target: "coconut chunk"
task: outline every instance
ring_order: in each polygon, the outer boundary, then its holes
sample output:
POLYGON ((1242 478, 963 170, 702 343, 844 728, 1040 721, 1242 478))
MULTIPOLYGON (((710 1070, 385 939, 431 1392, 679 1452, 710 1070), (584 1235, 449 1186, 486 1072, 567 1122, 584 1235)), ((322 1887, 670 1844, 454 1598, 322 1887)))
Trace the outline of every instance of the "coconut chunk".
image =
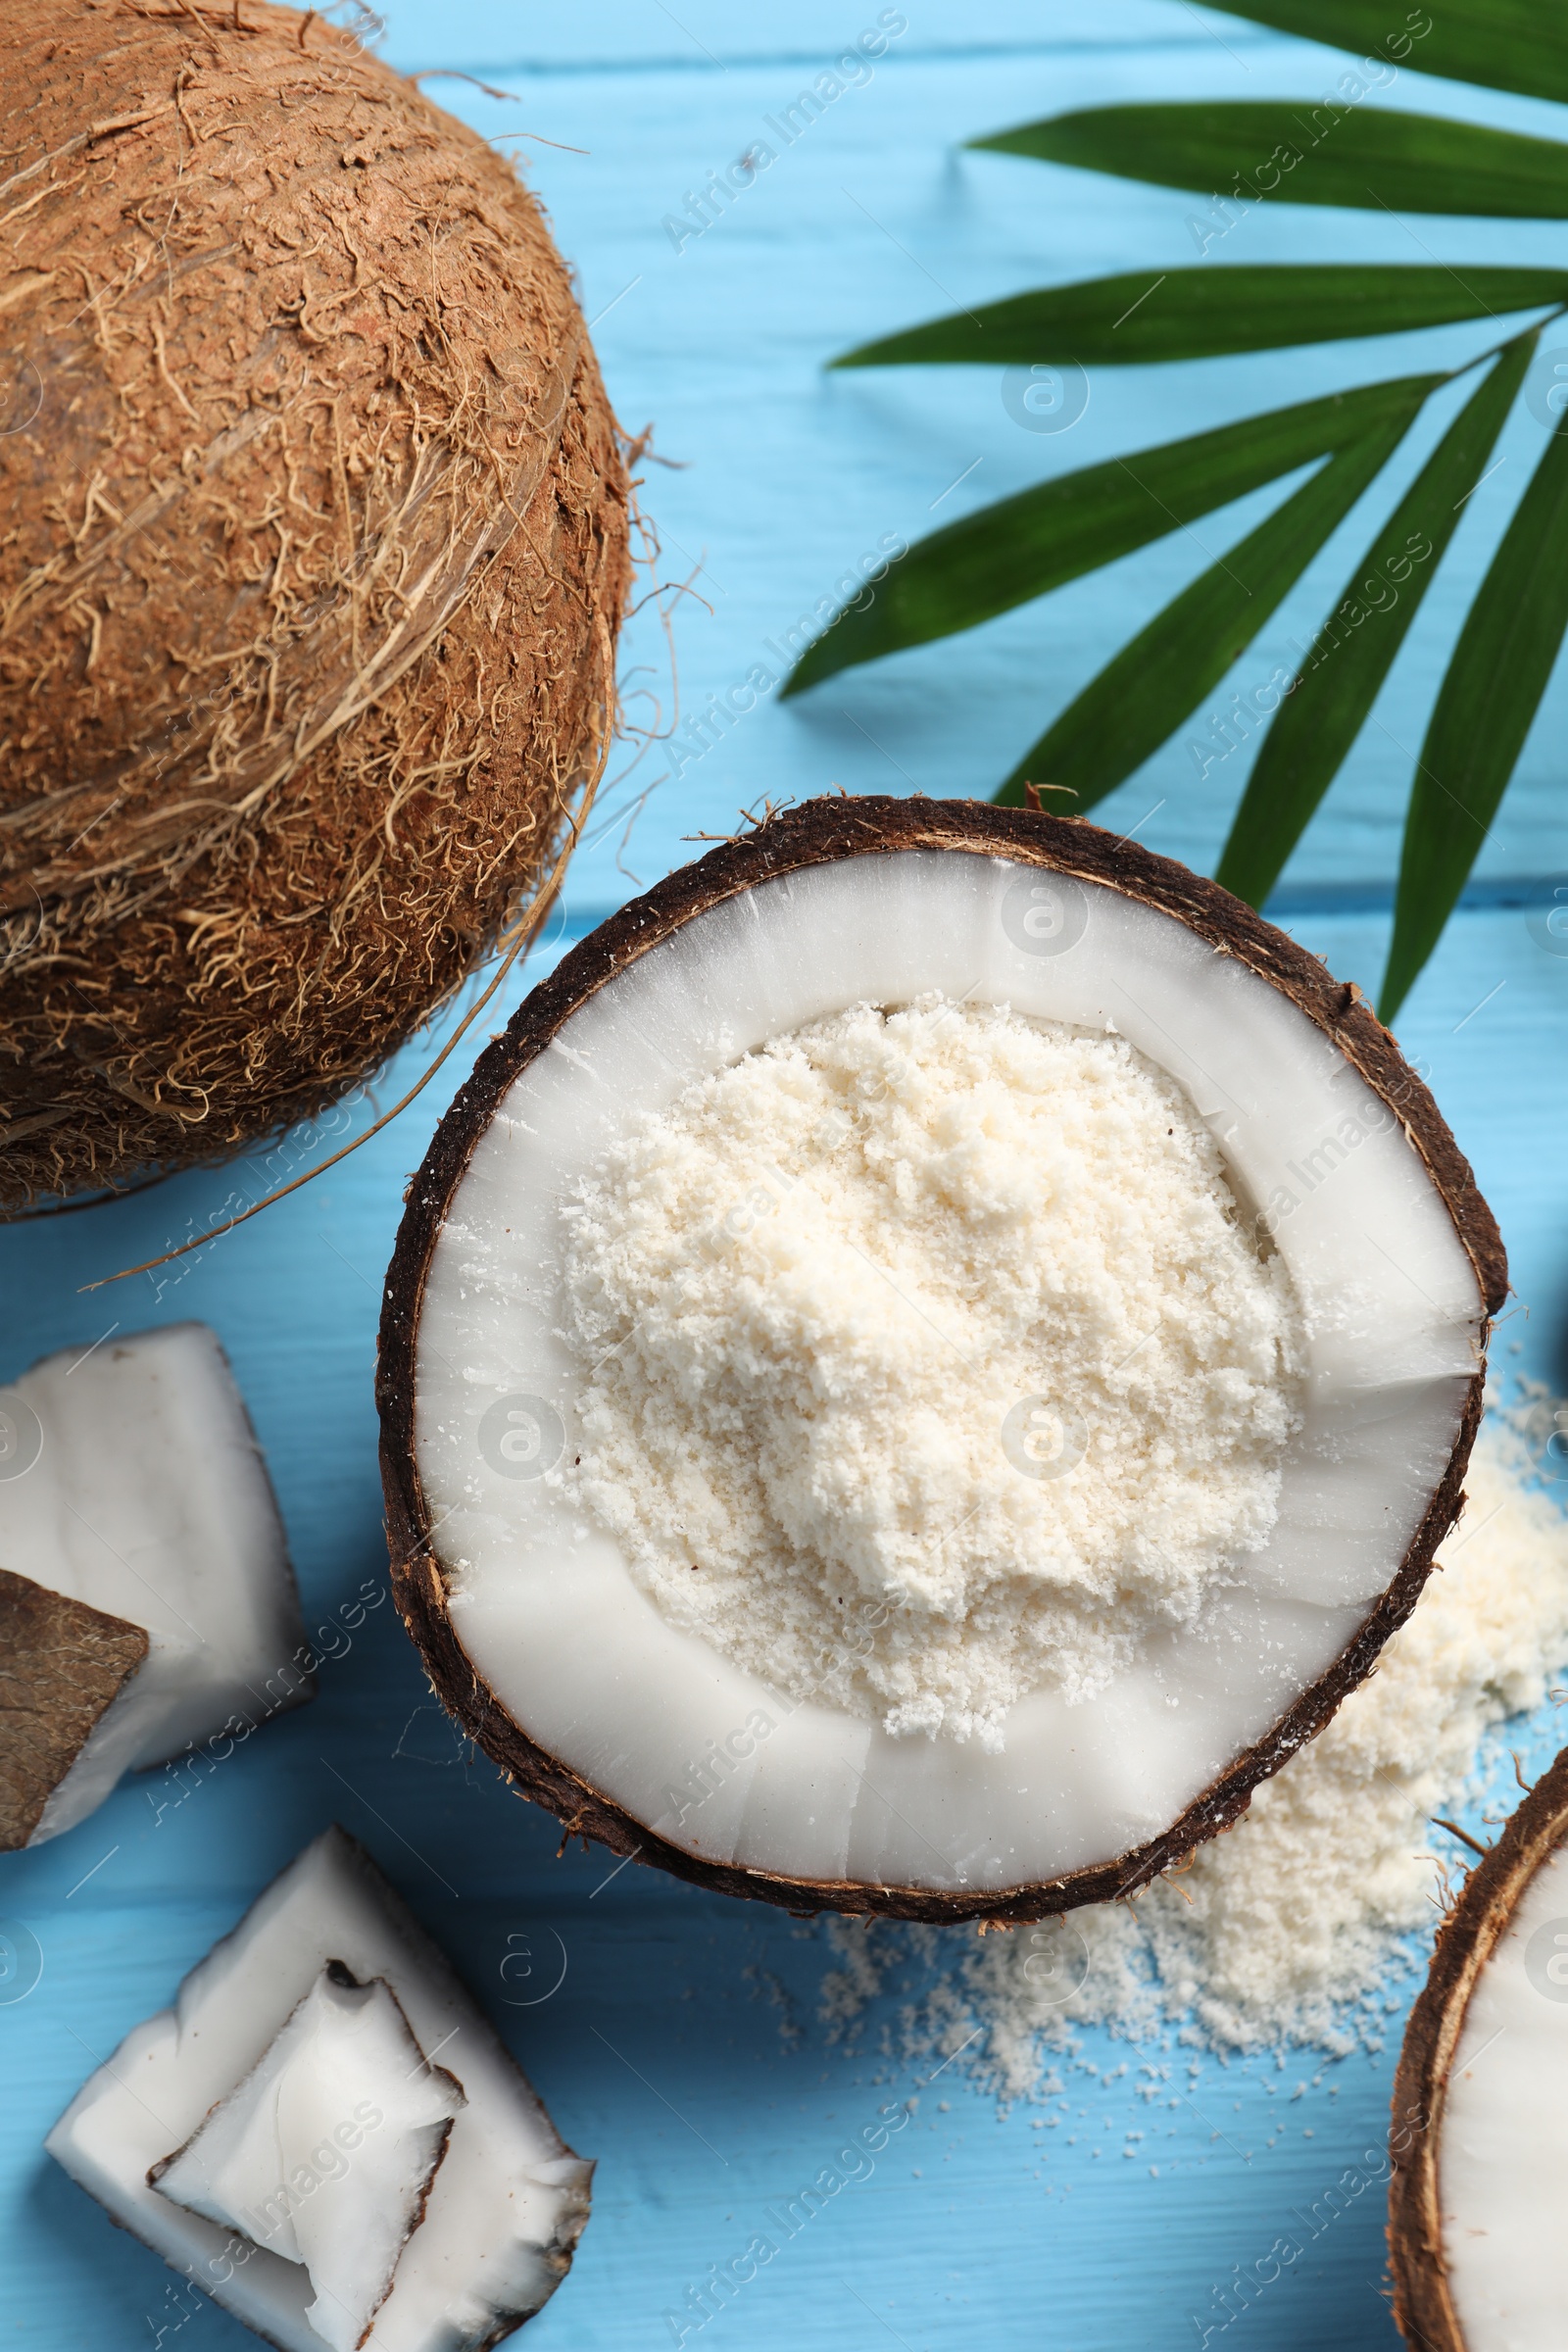
POLYGON ((152 2168, 150 2180, 161 2194, 307 2269, 316 2297, 306 2316, 332 2352, 356 2352, 389 2290, 400 2254, 419 2220, 465 2093, 450 2073, 431 2066, 413 2034, 396 1995, 382 1978, 362 1986, 339 1962, 330 1960, 255 2069, 209 2116, 180 2151, 152 2168))
POLYGON ((149 1637, 143 1628, 50 1591, 24 1577, 0 1568, 0 1847, 10 1850, 30 1842, 51 1793, 64 1781, 148 1655, 149 1637))
MULTIPOLYGON (((379 1383, 394 1590, 441 1696, 524 1791, 623 1853, 737 1894, 930 1919, 1026 1917, 1133 1889, 1240 1813, 1252 1788, 1317 1731, 1408 1611, 1453 1515, 1480 1408, 1486 1332, 1506 1286, 1497 1229, 1428 1092, 1350 987, 1214 885, 1089 825, 957 802, 808 802, 670 877, 572 952, 480 1060, 412 1186, 383 1311, 379 1383), (965 1172, 993 1150, 958 1089, 947 1128, 904 1113, 967 1024, 1145 1073, 1149 1163, 1178 1151, 1213 1175, 1203 1212, 1255 1291, 1291 1301, 1291 1368, 1246 1515, 1200 1497, 1191 1583, 1164 1605, 1165 1521, 1202 1466, 1178 1442, 1200 1418, 1179 1347, 1219 1325, 1219 1251, 1154 1286, 1122 1278, 1149 1241, 1156 1205, 1106 1137, 1092 1161, 1111 1196, 1092 1284, 1073 1276, 1005 1355, 987 1338, 1049 1254, 996 1250, 998 1298, 960 1255, 984 1219, 1034 1214, 1065 1147, 1033 1147, 982 1197, 965 1172), (1109 1570, 1072 1605, 1104 1654, 1072 1682, 1025 1592, 1053 1527, 1097 1529, 1096 1491, 1117 1491, 1143 1595, 1128 1609, 1109 1570), (881 1169, 887 1212, 861 1213, 881 1169), (735 1101, 720 1136, 705 1105, 735 1101), (918 1192, 940 1156, 945 1194, 918 1192), (867 1523, 852 1558, 850 1507, 867 1523)), ((1223 1434, 1234 1364, 1215 1358, 1208 1421, 1223 1434)), ((1047 1087, 1036 1127, 1067 1129, 1047 1087)), ((1230 1352, 1247 1319, 1233 1288, 1230 1352)))
POLYGON ((102 1664, 74 1704, 61 1676, 30 1685, 49 1721, 41 1734, 15 1702, 0 1713, 0 1780, 20 1792, 9 1813, 0 1812, 0 1846, 41 1842, 73 1827, 103 1801, 124 1770, 159 1764, 225 1732, 244 1736, 270 1714, 305 1701, 314 1688, 280 1513, 239 1392, 215 1332, 196 1322, 112 1338, 86 1352, 72 1348, 42 1359, 0 1395, 0 1432, 10 1433, 0 1464, 0 1566, 59 1599, 129 1629, 115 1654, 139 1639, 142 1653, 98 1706, 86 1698, 104 1690, 102 1664))
POLYGON ((174 2006, 143 2022, 86 2083, 47 2138, 47 2150, 114 2218, 283 2352, 343 2352, 367 2339, 380 2352, 478 2352, 542 2306, 564 2275, 587 2215, 592 2166, 572 2154, 478 2007, 364 1850, 336 1826, 309 1845, 182 1983, 174 2006), (352 2149, 337 2135, 345 2121, 362 2134, 352 2149))

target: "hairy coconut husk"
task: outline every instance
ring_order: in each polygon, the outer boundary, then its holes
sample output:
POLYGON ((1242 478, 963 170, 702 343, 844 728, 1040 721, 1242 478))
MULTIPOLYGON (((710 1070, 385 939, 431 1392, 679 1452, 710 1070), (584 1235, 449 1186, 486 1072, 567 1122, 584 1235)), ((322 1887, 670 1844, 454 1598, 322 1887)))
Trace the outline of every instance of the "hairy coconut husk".
POLYGON ((1373 1668, 1386 1642, 1408 1616, 1464 1501, 1462 1480, 1481 1416, 1486 1373, 1477 1366, 1450 1457, 1397 1571, 1339 1656, 1255 1744, 1240 1754, 1162 1835, 1106 1862, 1040 1884, 988 1892, 945 1893, 857 1882, 790 1880, 756 1869, 707 1862, 659 1836, 531 1740, 466 1654, 449 1603, 449 1576, 420 1478, 415 1449, 418 1321, 430 1256, 476 1145, 515 1079, 585 1001, 698 914, 760 884, 820 862, 898 851, 955 851, 1040 866, 1118 891, 1171 916, 1267 981, 1310 1018, 1396 1116, 1449 1214, 1491 1316, 1507 1295, 1506 1257, 1496 1224, 1434 1099, 1353 985, 1336 983, 1323 963, 1226 891, 1179 864, 1085 822, 974 803, 849 797, 811 801, 712 851, 620 910, 564 957, 479 1058, 412 1181, 386 1286, 377 1353, 381 1460, 394 1594, 438 1698, 524 1794, 553 1811, 567 1830, 710 1889, 766 1900, 797 1912, 823 1907, 946 1925, 974 1917, 1011 1926, 1134 1892, 1246 1812, 1253 1790, 1310 1740, 1373 1668))
POLYGON ((1452 2300, 1444 2249, 1440 2158, 1446 2099, 1470 1999, 1478 1981, 1537 1871, 1568 1838, 1568 1755, 1566 1748, 1534 1787, 1465 1882, 1460 1899, 1444 1921, 1423 1986, 1407 2025, 1394 2087, 1389 2236, 1396 2321, 1407 2342, 1419 2352, 1465 2352, 1465 2340, 1452 2300))
POLYGON ((136 1172, 219 1155, 318 1109, 381 1061, 480 957, 550 861, 612 723, 613 640, 628 576, 626 476, 586 331, 539 207, 503 159, 338 29, 261 0, 0 0, 0 459, 6 517, 0 572, 0 1206, 126 1181, 136 1172))

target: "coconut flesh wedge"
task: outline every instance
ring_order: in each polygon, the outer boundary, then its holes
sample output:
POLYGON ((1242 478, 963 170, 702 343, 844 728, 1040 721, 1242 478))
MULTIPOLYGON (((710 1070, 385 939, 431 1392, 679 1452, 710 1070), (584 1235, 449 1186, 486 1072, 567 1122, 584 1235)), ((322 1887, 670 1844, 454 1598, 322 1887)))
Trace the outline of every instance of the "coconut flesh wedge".
POLYGON ((418 2225, 455 2118, 466 2101, 454 2077, 429 2063, 384 1979, 361 1985, 339 1962, 330 1960, 249 2077, 212 2111, 182 2149, 148 2174, 159 2194, 307 2269, 316 2295, 305 2316, 332 2352, 355 2352, 389 2291, 405 2243, 418 2225))
POLYGON ((140 2024, 83 2087, 47 2138, 48 2151, 115 2219, 283 2352, 349 2352, 367 2340, 380 2352, 479 2352, 537 2311, 562 2280, 587 2215, 592 2167, 566 2149, 537 2097, 454 1972, 361 1847, 336 1826, 309 1846, 182 1983, 174 2006, 140 2024))
POLYGON ((1428 1093, 1353 990, 1214 885, 1090 826, 976 805, 841 799, 779 816, 661 884, 571 953, 479 1061, 413 1184, 388 1285, 379 1361, 384 1474, 398 1600, 446 1706, 529 1795, 612 1848, 739 1895, 928 1919, 1023 1920, 1132 1889, 1229 1821, 1362 1677, 1413 1603, 1455 1510, 1481 1402, 1485 1337, 1507 1281, 1496 1228, 1428 1093))
POLYGON ((1531 1791, 1470 1876, 1439 1937, 1426 1984, 1409 2020, 1395 2087, 1390 2237, 1397 2323, 1409 2343, 1428 2352, 1557 2352, 1568 2334, 1568 2238, 1562 2226, 1568 2180, 1568 1758, 1566 1749, 1531 1791))
POLYGON ((191 1322, 110 1339, 89 1350, 72 1348, 42 1359, 0 1395, 0 1848, 36 1844, 73 1827, 104 1800, 124 1770, 159 1764, 221 1735, 246 1737, 258 1718, 304 1702, 314 1690, 281 1519, 263 1458, 221 1346, 209 1326, 191 1322))

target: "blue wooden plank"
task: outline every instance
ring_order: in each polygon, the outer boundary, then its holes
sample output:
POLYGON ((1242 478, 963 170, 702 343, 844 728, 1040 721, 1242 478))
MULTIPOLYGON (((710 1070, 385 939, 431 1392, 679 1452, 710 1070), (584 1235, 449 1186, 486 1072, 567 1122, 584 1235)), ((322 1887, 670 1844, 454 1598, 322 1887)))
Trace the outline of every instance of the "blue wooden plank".
MULTIPOLYGON (((379 12, 387 24, 381 51, 404 72, 453 67, 476 74, 491 72, 636 74, 658 65, 691 73, 727 73, 742 61, 820 70, 878 23, 883 2, 847 8, 838 0, 793 0, 793 5, 736 7, 727 0, 687 0, 675 11, 655 0, 600 0, 571 11, 500 4, 500 0, 399 0, 379 12)), ((1226 44, 1235 54, 1273 37, 1211 9, 1176 13, 1166 0, 1118 0, 1116 7, 1094 12, 1075 0, 989 0, 983 13, 945 3, 916 10, 907 39, 923 56, 1057 55, 1082 47, 1100 51, 1157 43, 1226 44)))
MULTIPOLYGON (((40 2135, 98 2055, 153 2007, 303 1839, 335 1814, 365 1839, 477 1985, 575 2144, 601 2159, 597 2209, 572 2278, 531 2332, 539 2350, 673 2343, 665 2319, 886 2101, 919 2101, 870 2177, 848 2185, 691 2343, 759 2347, 883 2342, 1140 2352, 1216 2328, 1217 2294, 1381 2140, 1392 2057, 1344 2061, 1280 2114, 1311 2059, 1176 2069, 1200 2115, 1137 2096, 1138 2051, 1089 2034, 1084 2056, 1130 2073, 1099 2086, 1069 2072, 1066 2119, 996 2111, 959 2074, 829 2044, 815 2009, 829 1956, 819 1930, 574 1850, 452 1740, 384 1599, 356 1631, 331 1632, 353 1594, 385 1592, 370 1390, 376 1298, 407 1176, 469 1054, 466 1048, 399 1126, 332 1174, 172 1274, 90 1295, 77 1286, 165 1246, 262 1185, 256 1169, 197 1172, 114 1207, 0 1235, 5 1376, 50 1347, 192 1314, 214 1322, 231 1352, 278 1483, 311 1620, 330 1657, 317 1705, 270 1728, 210 1776, 135 1784, 55 1846, 0 1862, 0 1909, 38 1936, 45 1974, 26 2002, 1 2008, 0 2204, 10 2338, 29 2352, 168 2342, 237 2349, 252 2338, 177 2289, 39 2155, 40 2135), (532 2009, 503 2005, 509 1936, 565 1980, 532 2009)), ((532 167, 577 268, 620 412, 690 469, 647 474, 671 567, 702 561, 711 618, 688 599, 676 629, 686 708, 739 680, 858 554, 1043 473, 1273 401, 1410 364, 1414 343, 1098 379, 1082 425, 1053 441, 1010 424, 993 375, 822 377, 821 361, 855 336, 1029 282, 1190 257, 1185 199, 953 150, 957 137, 1036 113, 1121 97, 1321 88, 1325 55, 1157 0, 1112 9, 931 9, 714 227, 676 253, 662 219, 801 87, 801 73, 876 13, 677 8, 637 0, 553 18, 475 1, 393 10, 392 54, 499 76, 526 102, 514 108, 454 82, 429 87, 489 130, 526 126, 593 150, 587 158, 537 149, 532 167)), ((584 855, 568 889, 567 929, 581 927, 760 797, 819 788, 979 791, 1199 556, 1178 548, 972 637, 781 710, 770 699, 584 855)), ((1563 1384, 1568 1270, 1556 1181, 1568 1145, 1560 1067, 1568 971, 1497 891, 1461 913, 1400 1022, 1501 1216, 1522 1302, 1498 1360, 1563 1384)), ((1370 745, 1291 875, 1280 915, 1342 975, 1374 982, 1385 943, 1402 756, 1370 745)), ((1227 2348, 1390 2347, 1376 2191, 1358 2195, 1224 2336, 1227 2348)), ((1236 787, 1223 771, 1195 789, 1177 747, 1115 803, 1156 845, 1206 862, 1236 787)), ((1442 648, 1500 523, 1505 472, 1477 499, 1424 651, 1413 645, 1378 714, 1407 749, 1442 648)), ((1487 865, 1494 876, 1568 867, 1545 715, 1487 865)), ((1406 226, 1285 214, 1247 221, 1245 256, 1407 257, 1406 226)), ((1473 225, 1416 223, 1457 263, 1496 250, 1473 225)), ((1544 113, 1491 94, 1474 112, 1539 128, 1544 113)), ((1408 81, 1395 96, 1464 111, 1464 94, 1408 81)), ((1544 232, 1510 232, 1509 260, 1554 254, 1544 232)), ((663 659, 645 617, 627 666, 663 659)), ((424 1062, 428 1042, 403 1055, 381 1100, 424 1062)))

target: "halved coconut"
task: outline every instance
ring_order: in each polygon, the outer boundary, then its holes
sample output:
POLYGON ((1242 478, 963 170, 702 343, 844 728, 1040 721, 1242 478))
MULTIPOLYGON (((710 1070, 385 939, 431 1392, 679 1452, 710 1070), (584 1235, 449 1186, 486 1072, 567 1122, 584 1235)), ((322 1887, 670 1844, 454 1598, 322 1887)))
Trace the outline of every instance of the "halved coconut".
POLYGON ((1410 2016, 1395 2085, 1390 2232, 1396 2321, 1409 2343, 1424 2352, 1560 2352, 1568 2326, 1568 1759, 1567 1749, 1536 1785, 1469 1878, 1438 1939, 1426 1984, 1410 2016))
POLYGON ((480 2352, 533 2314, 561 2283, 587 2216, 592 2166, 566 2150, 538 2098, 472 1999, 362 1848, 336 1826, 309 1846, 182 1983, 175 2006, 138 2025, 78 2094, 46 2140, 47 2151, 124 2227, 283 2352, 348 2352, 368 2341, 380 2352, 480 2352))
POLYGON ((656 887, 570 954, 480 1059, 411 1186, 383 1309, 379 1385, 394 1590, 436 1690, 465 1730, 570 1829, 702 1884, 798 1908, 1018 1921, 1130 1890, 1237 1817, 1252 1788, 1318 1730, 1411 1608, 1456 1507, 1481 1402, 1485 1336, 1507 1280, 1496 1227, 1429 1094, 1353 989, 1213 884, 1088 825, 972 804, 838 799, 776 817, 656 887), (1004 1348, 987 1336, 1017 1294, 1039 1298, 1004 1348), (929 1560, 972 1521, 963 1579, 929 1560), (1225 1456, 1229 1397, 1254 1456, 1225 1456), (941 1252, 961 1245, 968 1272, 949 1283, 941 1252), (702 1618, 704 1576, 726 1596, 702 1618))
POLYGON ((315 1690, 281 1517, 241 1396, 215 1332, 187 1322, 49 1355, 0 1393, 0 1849, 38 1843, 74 1826, 104 1800, 125 1769, 155 1766, 221 1736, 244 1738, 265 1717, 306 1701, 315 1690))

